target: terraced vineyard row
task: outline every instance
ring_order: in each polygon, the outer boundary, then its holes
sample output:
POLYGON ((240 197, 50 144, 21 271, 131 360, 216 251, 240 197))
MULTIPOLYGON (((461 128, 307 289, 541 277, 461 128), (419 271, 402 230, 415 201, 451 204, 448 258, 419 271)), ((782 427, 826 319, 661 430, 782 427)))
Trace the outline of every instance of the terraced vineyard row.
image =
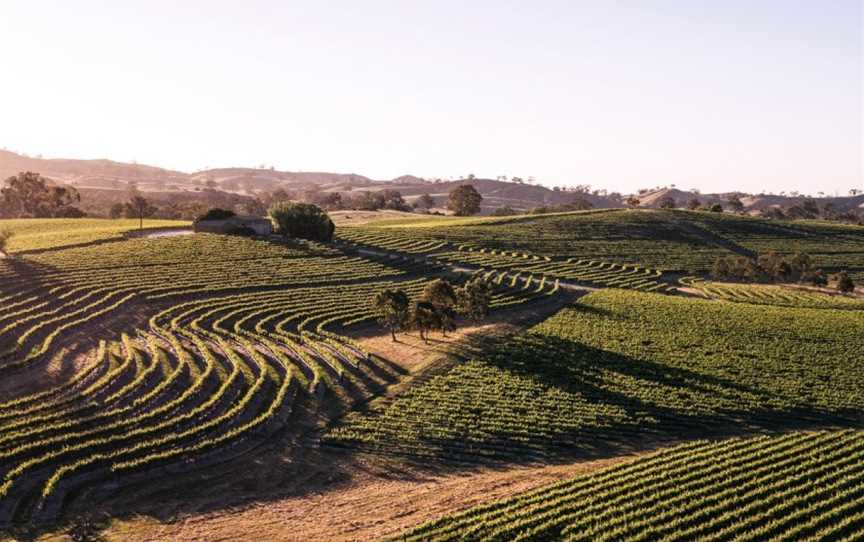
POLYGON ((406 541, 494 540, 521 541, 551 540, 580 541, 631 540, 859 540, 864 538, 864 431, 795 432, 788 435, 730 439, 718 442, 696 441, 656 454, 427 523, 397 538, 406 541))
POLYGON ((477 461, 595 455, 644 446, 645 442, 726 434, 736 431, 823 424, 854 425, 864 423, 864 386, 856 374, 864 361, 864 313, 858 311, 772 307, 707 301, 618 290, 605 290, 592 293, 529 331, 512 337, 487 339, 476 345, 483 353, 466 362, 455 363, 448 371, 413 385, 402 394, 367 413, 352 414, 327 434, 328 444, 376 452, 471 462, 477 461))
POLYGON ((463 244, 506 252, 529 253, 556 258, 574 258, 648 267, 661 270, 709 270, 715 259, 729 253, 725 248, 707 242, 701 237, 679 227, 664 212, 631 212, 619 210, 598 211, 529 216, 490 220, 486 218, 455 224, 430 222, 422 227, 407 227, 399 222, 391 226, 386 222, 363 227, 341 228, 339 236, 348 240, 373 239, 378 235, 414 242, 447 242, 453 249, 463 244))
POLYGON ((696 289, 709 298, 744 303, 809 308, 864 310, 864 299, 838 294, 831 295, 820 292, 793 289, 788 287, 773 285, 718 283, 703 280, 692 277, 686 277, 680 280, 686 286, 696 289))
POLYGON ((367 231, 360 228, 352 228, 342 235, 344 241, 356 246, 377 250, 402 252, 409 258, 415 255, 421 255, 431 261, 445 262, 450 264, 508 271, 512 274, 525 274, 545 277, 549 280, 566 280, 599 287, 609 287, 661 292, 673 292, 675 287, 665 282, 662 272, 637 266, 589 260, 566 259, 518 252, 489 249, 470 244, 461 244, 455 247, 443 242, 403 238, 378 231, 367 231))
MULTIPOLYGON (((6 346, 2 369, 40 369, 47 365, 68 365, 75 331, 99 329, 91 323, 130 310, 152 312, 150 320, 121 335, 103 337, 71 378, 32 393, 8 398, 0 407, 0 525, 53 518, 64 509, 66 499, 85 487, 92 498, 106 498, 125 483, 202 468, 238 457, 263 444, 274 432, 292 428, 289 420, 296 400, 327 401, 342 408, 376 393, 399 376, 388 363, 366 352, 357 342, 342 334, 343 326, 373 320, 371 300, 383 288, 398 286, 416 297, 430 278, 410 278, 403 267, 352 257, 318 246, 287 248, 243 239, 201 235, 184 238, 112 243, 101 246, 105 259, 86 259, 87 247, 40 254, 37 268, 30 259, 4 262, 6 280, 1 287, 0 336, 6 346), (259 261, 273 267, 290 266, 284 277, 238 279, 231 271, 259 261), (196 269, 178 264, 181 254, 191 248, 197 249, 196 269), (127 260, 134 251, 153 257, 150 263, 137 265, 127 260), (247 259, 226 259, 226 253, 247 259)), ((548 295, 554 285, 516 280, 495 285, 492 307, 503 307, 548 295)))
POLYGON ((572 258, 638 266, 665 271, 708 273, 717 257, 738 253, 763 253, 774 251, 783 254, 805 252, 813 256, 817 265, 830 272, 846 269, 857 280, 864 280, 864 227, 817 222, 770 221, 736 215, 705 212, 600 210, 596 211, 492 219, 488 218, 464 219, 455 222, 445 221, 397 221, 341 229, 339 235, 344 239, 395 250, 429 253, 440 243, 446 243, 451 251, 462 245, 510 253, 528 253, 558 259, 572 258))

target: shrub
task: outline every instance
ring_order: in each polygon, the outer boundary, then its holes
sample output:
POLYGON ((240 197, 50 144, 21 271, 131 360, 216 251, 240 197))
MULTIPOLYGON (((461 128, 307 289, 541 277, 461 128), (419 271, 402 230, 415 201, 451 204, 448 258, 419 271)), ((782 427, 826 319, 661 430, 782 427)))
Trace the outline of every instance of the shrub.
POLYGON ((270 215, 277 226, 280 233, 285 237, 289 237, 328 242, 332 240, 335 229, 335 225, 326 212, 314 204, 289 202, 280 202, 273 205, 270 210, 270 215))
POLYGON ((196 222, 200 221, 223 220, 235 217, 237 215, 232 211, 219 208, 214 208, 209 210, 203 215, 199 216, 196 220, 196 222))
POLYGON ((835 282, 835 286, 838 291, 844 293, 852 293, 855 289, 855 285, 853 281, 846 271, 842 271, 837 273, 834 278, 835 282))

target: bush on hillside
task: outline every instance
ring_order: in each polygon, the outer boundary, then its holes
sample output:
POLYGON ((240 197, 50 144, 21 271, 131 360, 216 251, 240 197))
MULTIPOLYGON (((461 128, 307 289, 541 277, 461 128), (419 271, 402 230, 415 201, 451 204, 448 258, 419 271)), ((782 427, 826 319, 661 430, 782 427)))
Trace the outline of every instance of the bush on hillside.
POLYGON ((855 285, 853 281, 847 272, 843 271, 836 274, 834 278, 835 282, 835 286, 838 291, 844 293, 852 293, 855 289, 855 285))
POLYGON ((290 202, 280 202, 273 205, 269 212, 280 233, 285 237, 297 238, 328 242, 332 240, 335 229, 335 225, 326 212, 314 204, 290 202))
POLYGON ((212 208, 204 214, 200 216, 195 220, 196 222, 203 221, 207 221, 224 220, 235 217, 237 215, 232 211, 219 208, 212 208))

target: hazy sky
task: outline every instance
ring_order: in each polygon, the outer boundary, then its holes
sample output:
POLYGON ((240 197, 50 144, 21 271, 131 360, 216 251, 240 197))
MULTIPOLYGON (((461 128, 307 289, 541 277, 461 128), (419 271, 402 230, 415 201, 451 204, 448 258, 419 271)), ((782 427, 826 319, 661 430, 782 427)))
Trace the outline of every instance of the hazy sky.
POLYGON ((0 147, 48 157, 109 158, 193 171, 202 167, 271 165, 286 170, 352 172, 383 179, 409 173, 424 176, 534 176, 546 185, 586 184, 625 191, 673 183, 682 188, 845 192, 864 185, 864 38, 861 0, 796 0, 396 1, 84 1, 0 0, 0 147))

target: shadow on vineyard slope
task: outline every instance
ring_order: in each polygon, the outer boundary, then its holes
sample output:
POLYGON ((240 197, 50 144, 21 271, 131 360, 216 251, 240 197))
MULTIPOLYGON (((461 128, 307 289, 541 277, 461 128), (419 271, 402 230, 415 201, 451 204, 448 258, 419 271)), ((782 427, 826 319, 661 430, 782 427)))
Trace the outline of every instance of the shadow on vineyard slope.
MULTIPOLYGON (((447 466, 455 470, 494 465, 510 465, 606 457, 649 450, 686 439, 724 437, 752 433, 828 427, 860 427, 864 418, 864 411, 852 408, 815 408, 807 399, 683 367, 635 357, 532 331, 510 335, 472 335, 459 353, 460 360, 448 370, 418 381, 387 405, 347 422, 324 438, 328 445, 401 458, 420 465, 447 466)), ((578 309, 608 315, 602 308, 582 307, 578 309)))

